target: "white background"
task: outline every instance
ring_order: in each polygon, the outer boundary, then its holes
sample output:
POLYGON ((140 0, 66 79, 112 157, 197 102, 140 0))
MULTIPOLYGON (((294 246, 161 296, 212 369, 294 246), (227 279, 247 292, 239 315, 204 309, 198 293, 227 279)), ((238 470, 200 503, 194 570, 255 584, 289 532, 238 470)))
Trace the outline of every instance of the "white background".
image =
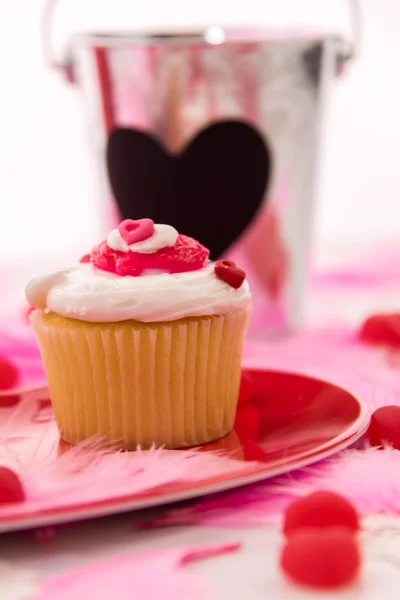
MULTIPOLYGON (((1 82, 0 111, 0 265, 13 260, 75 249, 85 251, 96 238, 99 211, 93 189, 78 92, 45 67, 41 56, 39 21, 42 2, 38 0, 1 0, 0 5, 0 64, 1 82)), ((399 166, 400 118, 400 5, 398 0, 361 0, 364 16, 364 41, 359 59, 332 89, 329 107, 319 202, 316 221, 316 252, 340 236, 356 241, 374 238, 382 241, 400 238, 400 170, 399 166)), ((204 0, 198 4, 174 0, 134 0, 116 3, 109 0, 62 0, 54 25, 57 43, 67 38, 63 33, 102 23, 117 25, 122 23, 137 26, 158 19, 158 23, 219 22, 234 23, 269 22, 279 26, 283 24, 320 24, 348 31, 345 0, 258 2, 249 0, 239 5, 227 0, 204 0)))

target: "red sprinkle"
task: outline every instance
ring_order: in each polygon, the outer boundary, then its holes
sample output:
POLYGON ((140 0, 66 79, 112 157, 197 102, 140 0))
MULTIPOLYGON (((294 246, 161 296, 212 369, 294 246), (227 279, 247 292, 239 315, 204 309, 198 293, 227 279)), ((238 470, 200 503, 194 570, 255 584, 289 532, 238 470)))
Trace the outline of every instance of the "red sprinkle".
POLYGON ((91 255, 89 254, 84 254, 80 259, 79 263, 89 263, 91 260, 91 255))
POLYGON ((240 288, 242 284, 245 279, 246 275, 245 271, 236 266, 236 262, 224 259, 216 262, 214 267, 214 271, 217 277, 222 280, 235 289, 240 288))
POLYGON ((151 219, 147 218, 138 220, 127 219, 121 222, 118 228, 119 233, 126 243, 129 245, 142 241, 146 240, 152 236, 155 230, 154 223, 151 219))
POLYGON ((378 409, 373 413, 368 431, 368 435, 370 442, 373 446, 383 446, 387 444, 391 445, 394 449, 400 450, 400 406, 385 406, 378 409))
POLYGON ((289 537, 295 532, 303 528, 317 528, 340 527, 347 528, 353 531, 358 531, 360 527, 358 514, 352 504, 346 499, 340 495, 329 491, 317 491, 305 497, 293 501, 288 507, 285 515, 283 528, 286 536, 289 537))
POLYGON ((10 469, 6 467, 0 467, 0 504, 15 503, 23 502, 25 499, 25 494, 22 485, 18 476, 10 469))
POLYGON ((19 372, 16 366, 6 358, 0 358, 0 390, 7 390, 15 387, 18 382, 19 378, 19 372))
POLYGON ((360 336, 362 340, 368 343, 379 345, 400 346, 400 313, 394 313, 390 314, 380 314, 374 315, 366 319, 361 328, 360 332, 360 336))
POLYGON ((297 532, 288 539, 281 556, 281 568, 291 579, 297 583, 318 588, 337 588, 352 583, 355 579, 360 569, 361 559, 359 547, 356 537, 347 529, 332 528, 326 530, 304 529, 297 532))

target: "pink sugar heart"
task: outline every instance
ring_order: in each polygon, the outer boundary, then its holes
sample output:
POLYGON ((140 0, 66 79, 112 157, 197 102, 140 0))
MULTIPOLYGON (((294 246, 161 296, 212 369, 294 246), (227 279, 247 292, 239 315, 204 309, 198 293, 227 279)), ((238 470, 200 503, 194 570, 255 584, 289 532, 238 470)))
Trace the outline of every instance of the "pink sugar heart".
POLYGON ((118 228, 119 233, 126 243, 129 245, 145 240, 152 236, 154 232, 154 222, 150 219, 146 218, 144 219, 135 220, 127 219, 121 222, 118 228))

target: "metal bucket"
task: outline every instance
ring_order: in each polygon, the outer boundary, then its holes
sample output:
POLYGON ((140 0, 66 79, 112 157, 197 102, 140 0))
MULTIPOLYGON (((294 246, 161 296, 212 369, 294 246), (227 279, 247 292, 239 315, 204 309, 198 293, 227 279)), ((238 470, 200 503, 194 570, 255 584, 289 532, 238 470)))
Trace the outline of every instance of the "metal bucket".
POLYGON ((254 312, 250 333, 260 336, 294 330, 302 323, 305 305, 308 262, 315 202, 322 115, 327 89, 350 56, 348 45, 340 37, 281 33, 273 35, 267 31, 227 31, 219 27, 209 27, 201 31, 186 34, 144 35, 110 32, 84 34, 74 37, 68 62, 62 67, 70 80, 79 84, 86 107, 90 139, 97 163, 105 231, 110 229, 119 218, 149 218, 174 225, 180 232, 194 237, 210 248, 212 258, 230 257, 246 270, 254 293, 254 312))

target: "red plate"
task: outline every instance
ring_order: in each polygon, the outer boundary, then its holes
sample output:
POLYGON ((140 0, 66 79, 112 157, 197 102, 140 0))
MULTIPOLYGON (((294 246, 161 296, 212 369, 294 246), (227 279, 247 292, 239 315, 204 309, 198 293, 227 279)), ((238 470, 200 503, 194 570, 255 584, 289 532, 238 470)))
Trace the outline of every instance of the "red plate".
MULTIPOLYGON (((71 477, 71 485, 63 472, 62 493, 54 488, 48 496, 44 493, 45 485, 52 486, 70 450, 75 451, 75 464, 77 452, 59 439, 46 387, 12 395, 0 395, 0 448, 1 464, 9 464, 19 472, 27 490, 27 501, 21 504, 0 506, 0 532, 63 522, 155 506, 220 491, 276 476, 321 460, 353 444, 368 428, 370 417, 367 407, 348 391, 329 383, 300 375, 249 369, 244 372, 248 375, 248 395, 250 399, 239 404, 235 431, 221 440, 200 447, 201 455, 201 468, 192 468, 186 478, 178 473, 174 477, 168 478, 168 469, 182 461, 184 451, 162 451, 160 457, 168 463, 169 467, 154 469, 154 458, 152 465, 152 480, 146 485, 139 484, 144 468, 140 468, 123 481, 109 480, 120 467, 118 461, 137 461, 149 458, 148 453, 116 453, 112 455, 113 467, 103 466, 101 474, 93 479, 93 470, 85 481, 85 467, 82 461, 71 477), (210 452, 216 450, 235 460, 216 462, 210 452), (53 471, 51 478, 40 487, 39 480, 43 472, 53 471), (105 480, 102 489, 99 483, 106 470, 110 474, 105 480)), ((96 454, 96 469, 107 458, 96 454)))

